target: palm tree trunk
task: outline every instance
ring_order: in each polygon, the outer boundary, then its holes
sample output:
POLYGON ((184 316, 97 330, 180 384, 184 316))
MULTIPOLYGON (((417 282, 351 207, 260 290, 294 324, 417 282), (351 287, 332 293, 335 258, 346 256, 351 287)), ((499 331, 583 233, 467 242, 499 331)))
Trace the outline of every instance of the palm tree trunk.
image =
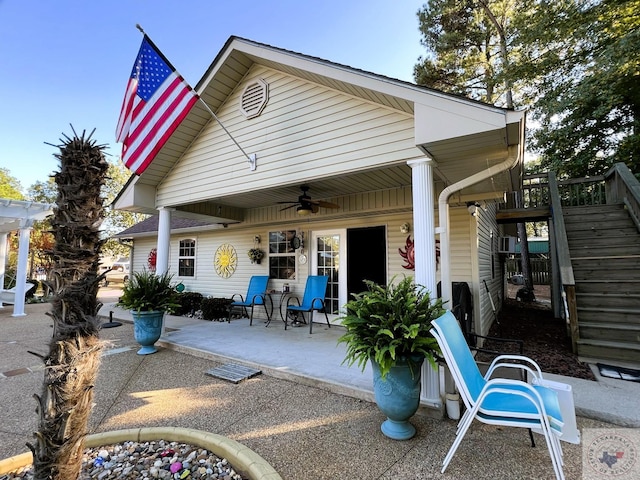
POLYGON ((51 224, 55 242, 52 253, 54 264, 51 277, 54 287, 54 296, 51 310, 48 314, 53 320, 53 337, 49 346, 49 353, 43 357, 45 368, 42 395, 33 395, 38 401, 39 427, 35 435, 35 445, 29 444, 34 458, 34 480, 72 480, 78 478, 81 470, 85 436, 92 407, 93 391, 98 369, 102 345, 99 339, 97 313, 101 305, 97 301, 99 256, 102 243, 99 230, 104 214, 100 193, 108 166, 102 152, 103 146, 95 144, 90 135, 85 139, 85 131, 80 138, 74 131, 74 138, 65 137, 56 156, 60 161, 60 170, 55 176, 58 194, 51 224))

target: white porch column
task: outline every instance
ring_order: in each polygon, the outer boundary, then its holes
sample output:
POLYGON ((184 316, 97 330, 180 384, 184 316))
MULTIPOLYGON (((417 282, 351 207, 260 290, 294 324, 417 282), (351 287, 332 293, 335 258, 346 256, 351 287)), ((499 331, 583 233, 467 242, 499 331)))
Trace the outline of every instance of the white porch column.
MULTIPOLYGON (((433 297, 437 296, 435 225, 434 219, 435 211, 433 172, 434 161, 428 157, 420 160, 409 161, 408 165, 412 168, 412 184, 414 247, 415 261, 415 280, 417 284, 425 286, 433 297)), ((443 408, 440 392, 439 372, 425 362, 422 371, 422 381, 421 402, 437 409, 443 408)))
POLYGON ((15 300, 13 313, 12 316, 25 316, 24 308, 25 300, 25 288, 29 249, 29 242, 33 221, 29 220, 23 219, 19 231, 19 247, 17 267, 16 280, 15 300))
POLYGON ((168 270, 170 239, 171 208, 163 207, 159 207, 159 214, 157 244, 156 272, 159 276, 169 271, 168 270))
MULTIPOLYGON (((7 243, 8 237, 8 232, 0 233, 0 290, 4 289, 4 281, 6 270, 7 243)), ((4 308, 3 307, 2 302, 0 302, 0 309, 4 308)))

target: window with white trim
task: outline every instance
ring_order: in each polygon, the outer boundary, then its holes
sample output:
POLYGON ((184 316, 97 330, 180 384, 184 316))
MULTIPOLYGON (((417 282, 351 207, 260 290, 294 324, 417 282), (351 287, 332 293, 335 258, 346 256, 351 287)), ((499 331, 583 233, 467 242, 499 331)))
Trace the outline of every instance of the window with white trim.
POLYGON ((296 230, 288 230, 286 231, 279 231, 269 232, 269 277, 276 279, 281 279, 292 280, 296 278, 296 263, 295 250, 290 241, 296 236, 296 230))
POLYGON ((178 276, 185 277, 191 277, 195 276, 196 239, 185 239, 179 241, 178 270, 178 276))

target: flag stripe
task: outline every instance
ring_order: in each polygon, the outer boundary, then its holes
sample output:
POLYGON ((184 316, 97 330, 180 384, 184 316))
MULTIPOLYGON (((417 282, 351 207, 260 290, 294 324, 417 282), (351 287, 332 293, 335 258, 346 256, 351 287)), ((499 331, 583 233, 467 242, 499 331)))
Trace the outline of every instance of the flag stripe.
POLYGON ((180 80, 177 76, 171 81, 168 80, 164 82, 168 84, 166 89, 160 90, 147 102, 141 101, 137 103, 134 109, 134 120, 129 129, 129 145, 137 145, 141 135, 146 136, 150 129, 154 128, 155 124, 160 121, 164 109, 169 108, 173 103, 173 99, 189 90, 180 88, 180 80))
POLYGON ((136 141, 130 143, 130 148, 135 151, 130 152, 131 162, 131 166, 136 165, 135 170, 140 170, 140 165, 148 165, 155 155, 166 141, 177 125, 175 119, 182 119, 186 116, 185 109, 191 108, 188 102, 198 100, 191 96, 187 95, 189 92, 184 91, 179 93, 169 105, 164 109, 155 112, 154 120, 147 124, 143 133, 136 141), (160 144, 160 148, 156 148, 156 144, 160 144), (150 161, 145 163, 146 158, 150 161), (159 125, 162 127, 154 128, 159 125))
POLYGON ((150 40, 145 36, 132 70, 125 94, 116 130, 116 139, 123 144, 122 158, 127 168, 139 175, 148 167, 199 98, 150 40))

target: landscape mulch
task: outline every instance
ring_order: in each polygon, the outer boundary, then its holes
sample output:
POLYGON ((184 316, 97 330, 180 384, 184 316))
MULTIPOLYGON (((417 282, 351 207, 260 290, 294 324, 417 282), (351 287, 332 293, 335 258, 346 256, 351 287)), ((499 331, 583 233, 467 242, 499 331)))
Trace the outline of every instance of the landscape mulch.
MULTIPOLYGON (((531 358, 539 364, 543 372, 590 380, 597 380, 588 365, 579 361, 577 355, 572 352, 570 338, 567 334, 565 320, 555 318, 549 304, 534 302, 524 302, 507 299, 498 317, 499 322, 494 322, 488 336, 504 338, 524 340, 524 355, 531 358)), ((518 353, 516 345, 510 344, 503 344, 489 340, 484 344, 485 348, 506 353, 518 353)), ((493 357, 489 354, 480 353, 478 359, 489 362, 493 357)))

